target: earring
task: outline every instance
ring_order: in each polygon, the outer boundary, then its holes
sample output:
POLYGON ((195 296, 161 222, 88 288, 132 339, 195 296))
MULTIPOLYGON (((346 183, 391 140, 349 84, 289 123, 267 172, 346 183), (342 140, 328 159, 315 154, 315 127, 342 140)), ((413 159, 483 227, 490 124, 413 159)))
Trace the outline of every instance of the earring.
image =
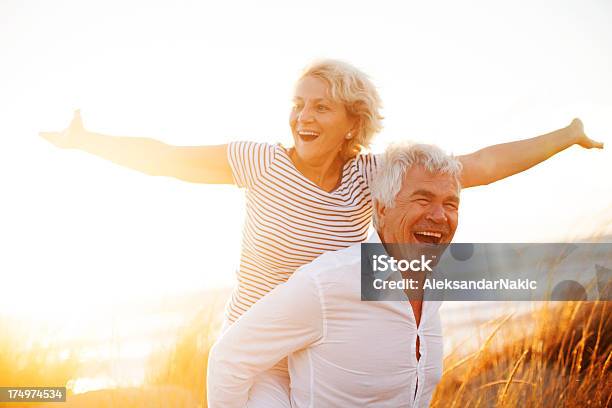
POLYGON ((351 139, 352 137, 351 131, 350 133, 349 131, 345 138, 347 139, 351 139))

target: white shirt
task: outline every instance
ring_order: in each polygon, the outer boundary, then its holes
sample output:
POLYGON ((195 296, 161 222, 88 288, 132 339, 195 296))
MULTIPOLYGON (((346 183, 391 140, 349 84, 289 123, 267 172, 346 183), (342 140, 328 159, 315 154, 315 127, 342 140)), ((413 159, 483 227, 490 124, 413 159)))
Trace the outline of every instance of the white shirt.
MULTIPOLYGON (((226 331, 211 350, 208 369, 208 403, 210 408, 243 407, 247 405, 249 390, 256 376, 272 367, 285 356, 289 356, 289 371, 291 379, 291 403, 294 408, 313 407, 427 407, 442 373, 443 347, 441 325, 438 310, 441 302, 424 300, 420 324, 418 329, 409 301, 361 301, 360 243, 343 250, 326 253, 298 270, 285 284, 281 284, 259 301, 226 331), (420 361, 416 359, 416 335, 420 337, 420 361)), ((380 242, 378 235, 374 233, 367 242, 380 242)))

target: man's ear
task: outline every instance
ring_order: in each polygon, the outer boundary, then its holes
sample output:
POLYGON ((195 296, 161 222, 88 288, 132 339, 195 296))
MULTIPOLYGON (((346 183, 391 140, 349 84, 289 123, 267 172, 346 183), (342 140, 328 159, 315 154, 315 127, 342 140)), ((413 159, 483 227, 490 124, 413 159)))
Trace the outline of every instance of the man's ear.
POLYGON ((379 227, 381 227, 383 223, 383 218, 385 215, 386 211, 386 207, 381 203, 378 200, 374 199, 373 202, 374 212, 375 210, 378 219, 378 223, 379 227))

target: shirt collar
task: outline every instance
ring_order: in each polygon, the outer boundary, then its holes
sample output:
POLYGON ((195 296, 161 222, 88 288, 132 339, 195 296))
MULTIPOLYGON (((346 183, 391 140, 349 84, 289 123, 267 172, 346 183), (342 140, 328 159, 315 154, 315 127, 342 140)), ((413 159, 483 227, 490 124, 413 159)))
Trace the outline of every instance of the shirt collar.
POLYGON ((371 225, 368 231, 368 238, 363 242, 366 243, 373 243, 382 244, 381 238, 380 237, 376 229, 371 225))
MULTIPOLYGON (((398 280, 402 279, 401 273, 396 271, 395 272, 388 269, 385 271, 374 271, 372 256, 367 255, 367 261, 370 267, 369 270, 373 275, 373 279, 380 279, 384 281, 393 280, 398 280)), ((376 248, 374 253, 378 255, 388 255, 379 234, 373 226, 371 226, 369 232, 369 237, 362 243, 369 244, 373 247, 375 246, 376 248)), ((388 289, 390 296, 383 296, 383 298, 387 297, 394 300, 408 300, 403 291, 389 290, 388 289), (399 293, 400 299, 396 298, 399 293)), ((387 292, 384 289, 383 292, 387 292)))
MULTIPOLYGON (((371 224, 368 232, 369 236, 364 242, 368 244, 380 244, 380 254, 388 254, 385 249, 379 234, 377 230, 371 224)), ((437 300, 428 300, 427 298, 428 290, 426 290, 424 296, 424 308, 422 313, 425 314, 425 309, 426 307, 429 314, 431 310, 437 310, 443 301, 437 300)), ((375 272, 375 277, 384 280, 389 280, 393 279, 398 280, 402 278, 401 273, 399 272, 393 272, 388 270, 384 272, 375 272)), ((404 292, 402 290, 400 296, 404 301, 408 300, 404 292)), ((372 263, 372 259, 368 258, 368 261, 373 271, 372 263)))

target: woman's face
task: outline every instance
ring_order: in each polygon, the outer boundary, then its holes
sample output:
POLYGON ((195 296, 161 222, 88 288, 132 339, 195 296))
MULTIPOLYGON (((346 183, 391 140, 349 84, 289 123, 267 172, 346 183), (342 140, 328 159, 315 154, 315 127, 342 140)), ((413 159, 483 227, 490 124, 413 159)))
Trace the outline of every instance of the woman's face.
POLYGON ((343 103, 334 101, 330 98, 327 84, 324 80, 309 76, 300 80, 296 87, 290 119, 290 124, 295 144, 295 151, 300 159, 312 165, 322 164, 329 159, 333 159, 340 154, 343 146, 347 141, 347 136, 350 131, 353 138, 355 131, 355 119, 350 117, 343 103))

